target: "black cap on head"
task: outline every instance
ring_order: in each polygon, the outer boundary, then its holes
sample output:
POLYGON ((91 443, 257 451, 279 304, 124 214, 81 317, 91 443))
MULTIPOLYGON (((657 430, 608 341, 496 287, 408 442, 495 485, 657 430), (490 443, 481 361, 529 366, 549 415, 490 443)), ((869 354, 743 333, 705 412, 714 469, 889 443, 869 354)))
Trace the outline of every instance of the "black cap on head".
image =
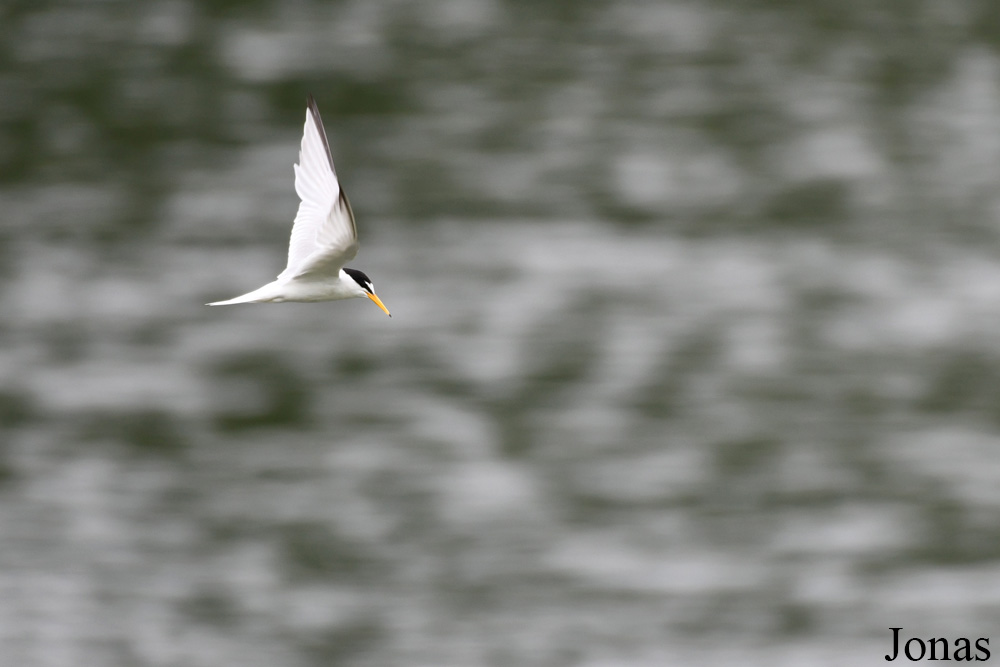
POLYGON ((367 292, 372 293, 371 285, 371 281, 365 273, 359 270, 344 267, 343 271, 346 273, 367 292))

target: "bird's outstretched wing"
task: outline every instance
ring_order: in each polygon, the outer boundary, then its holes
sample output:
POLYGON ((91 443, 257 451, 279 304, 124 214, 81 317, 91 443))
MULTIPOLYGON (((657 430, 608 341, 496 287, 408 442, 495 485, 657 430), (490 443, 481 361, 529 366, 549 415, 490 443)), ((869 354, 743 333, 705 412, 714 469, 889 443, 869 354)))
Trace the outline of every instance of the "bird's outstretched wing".
POLYGON ((278 279, 335 277, 341 268, 357 254, 359 246, 355 221, 348 199, 339 184, 322 121, 314 98, 309 94, 305 123, 298 164, 294 165, 296 191, 301 201, 292 227, 287 266, 278 279))

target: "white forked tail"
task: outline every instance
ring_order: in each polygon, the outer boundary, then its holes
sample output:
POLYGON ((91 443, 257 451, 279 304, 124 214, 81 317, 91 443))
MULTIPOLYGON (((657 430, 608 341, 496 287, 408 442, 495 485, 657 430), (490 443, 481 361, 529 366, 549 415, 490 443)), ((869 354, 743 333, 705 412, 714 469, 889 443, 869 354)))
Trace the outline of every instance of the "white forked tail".
POLYGON ((245 303, 260 303, 284 300, 280 298, 280 291, 273 282, 253 291, 227 300, 209 303, 205 305, 214 306, 231 305, 245 303))

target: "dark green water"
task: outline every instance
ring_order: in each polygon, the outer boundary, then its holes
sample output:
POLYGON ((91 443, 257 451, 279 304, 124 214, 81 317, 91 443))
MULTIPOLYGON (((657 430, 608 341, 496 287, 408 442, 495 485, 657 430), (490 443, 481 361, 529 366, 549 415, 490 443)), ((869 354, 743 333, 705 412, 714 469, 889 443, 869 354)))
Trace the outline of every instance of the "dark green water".
POLYGON ((883 664, 894 626, 912 637, 1000 637, 1000 12, 993 0, 939 2, 535 2, 484 0, 203 3, 161 0, 145 2, 6 2, 0 8, 0 666, 622 666, 883 664), (280 272, 297 201, 291 181, 308 91, 316 95, 363 238, 356 266, 371 276, 393 319, 366 302, 208 309, 201 304, 254 289, 280 272))

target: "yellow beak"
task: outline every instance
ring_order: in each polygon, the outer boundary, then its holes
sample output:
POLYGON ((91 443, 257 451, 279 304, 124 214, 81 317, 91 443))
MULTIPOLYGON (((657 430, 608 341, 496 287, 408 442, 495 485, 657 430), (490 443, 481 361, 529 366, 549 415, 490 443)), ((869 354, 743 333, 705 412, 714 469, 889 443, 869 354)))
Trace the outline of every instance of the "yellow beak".
POLYGON ((391 318, 391 314, 376 294, 368 292, 365 294, 382 310, 391 318))

